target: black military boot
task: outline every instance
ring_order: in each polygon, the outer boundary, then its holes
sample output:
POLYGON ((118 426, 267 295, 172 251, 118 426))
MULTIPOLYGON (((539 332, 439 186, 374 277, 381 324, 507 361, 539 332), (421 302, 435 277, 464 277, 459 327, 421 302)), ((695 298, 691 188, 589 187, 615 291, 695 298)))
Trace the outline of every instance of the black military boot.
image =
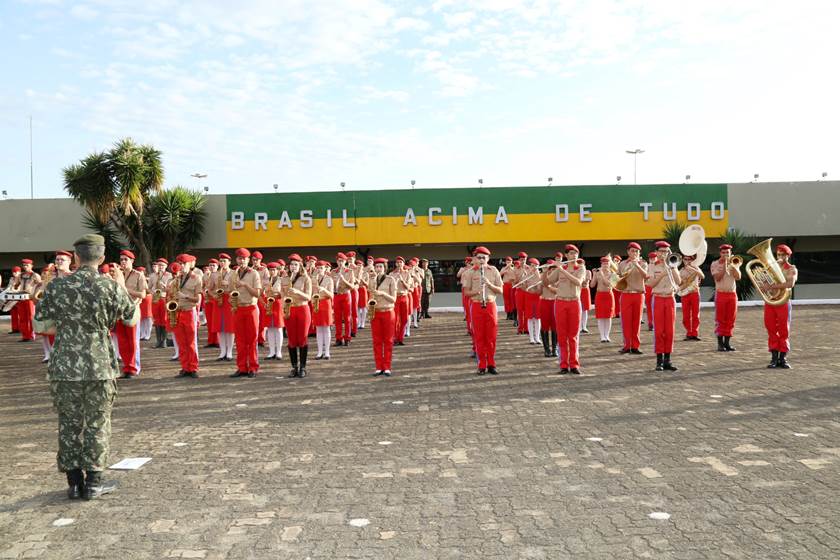
POLYGON ((68 490, 67 492, 68 498, 72 500, 81 498, 84 488, 84 476, 81 469, 74 469, 66 473, 68 485, 68 490))
POLYGON ((102 482, 102 472, 98 471, 87 471, 82 496, 86 500, 90 500, 95 499, 104 494, 110 493, 116 489, 117 485, 116 481, 112 481, 102 482))
POLYGON ((552 357, 558 357, 557 332, 553 331, 550 331, 551 356, 552 357))
POLYGON ((782 369, 791 369, 791 368, 790 364, 786 361, 786 352, 779 352, 779 357, 778 362, 776 367, 782 369))
POLYGON ((727 351, 726 347, 724 343, 724 337, 722 336, 717 336, 717 340, 718 344, 717 351, 722 352, 723 352, 727 351))
POLYGON ((300 354, 300 366, 298 372, 298 377, 303 379, 306 375, 306 366, 308 351, 308 346, 304 346, 299 348, 300 354))
POLYGON ((733 347, 732 347, 730 343, 731 337, 727 336, 728 337, 724 337, 724 346, 726 351, 734 351, 737 350, 733 347))
POLYGON ((768 369, 778 368, 779 355, 779 351, 775 350, 770 351, 772 354, 771 361, 767 366, 768 369))
POLYGON ((658 353, 656 355, 657 361, 655 371, 662 371, 664 370, 663 365, 663 358, 664 354, 658 353))
POLYGON ((287 376, 290 378, 294 378, 298 376, 298 348, 289 348, 289 354, 292 367, 290 374, 287 376))
POLYGON ((155 328, 156 339, 156 343, 155 348, 163 348, 165 343, 165 329, 157 325, 155 328))
POLYGON ((551 357, 551 352, 549 348, 549 332, 542 330, 540 334, 544 349, 544 357, 551 357))
POLYGON ((677 371, 678 368, 671 363, 671 354, 666 352, 663 356, 662 369, 669 371, 677 371))

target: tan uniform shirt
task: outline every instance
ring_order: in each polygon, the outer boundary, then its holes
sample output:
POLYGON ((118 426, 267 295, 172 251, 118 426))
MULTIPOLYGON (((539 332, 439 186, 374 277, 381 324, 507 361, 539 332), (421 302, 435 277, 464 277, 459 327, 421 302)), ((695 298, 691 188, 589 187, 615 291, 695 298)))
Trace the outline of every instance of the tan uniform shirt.
POLYGON ((224 290, 224 292, 229 294, 232 289, 233 279, 234 281, 235 271, 228 269, 226 270, 220 270, 213 275, 212 286, 213 291, 220 289, 224 290))
POLYGON ((725 262, 720 259, 717 259, 711 263, 710 270, 713 277, 721 272, 725 271, 723 276, 720 281, 715 280, 716 291, 725 292, 736 292, 736 280, 731 274, 725 262))
POLYGON ((177 298, 179 310, 190 310, 196 307, 198 299, 202 292, 202 282, 200 276, 191 271, 187 277, 182 277, 176 278, 177 283, 173 282, 170 288, 171 293, 177 293, 177 298), (177 290, 177 292, 172 292, 171 290, 177 290))
MULTIPOLYGON (((317 278, 313 285, 313 295, 318 294, 322 301, 328 299, 332 299, 334 294, 334 285, 332 277, 327 272, 319 281, 317 278)), ((359 306, 365 305, 367 302, 360 302, 359 306)))
POLYGON ((350 292, 352 288, 351 287, 354 281, 354 274, 351 270, 345 269, 342 273, 341 269, 336 269, 333 273, 334 292, 338 294, 345 294, 350 292))
POLYGON ((698 291, 701 279, 700 275, 695 272, 695 271, 684 266, 680 270, 680 286, 683 286, 687 279, 692 278, 685 286, 685 291, 683 291, 683 296, 698 291))
POLYGON ((147 290, 147 282, 144 274, 133 268, 125 277, 125 285, 127 290, 134 292, 144 292, 143 296, 139 297, 131 297, 135 304, 139 304, 141 300, 145 297, 145 293, 147 290))
POLYGON ((291 277, 283 277, 284 297, 291 297, 293 307, 307 305, 311 298, 312 292, 312 280, 309 275, 299 274, 292 284, 291 277), (305 297, 297 293, 291 292, 290 288, 294 288, 305 294, 305 297))
POLYGON ((565 264, 561 267, 575 277, 581 280, 581 284, 576 284, 566 276, 556 269, 551 270, 547 276, 548 284, 556 289, 556 299, 568 301, 579 299, 582 283, 585 278, 586 272, 585 266, 565 264))
POLYGON ((501 277, 504 283, 509 284, 513 284, 515 281, 516 273, 516 269, 512 266, 505 266, 500 272, 501 277))
POLYGON ((590 283, 590 287, 594 282, 597 292, 612 292, 612 281, 611 283, 612 272, 609 268, 605 271, 603 268, 598 268, 593 273, 593 281, 590 283))
MULTIPOLYGON (((391 274, 395 281, 397 293, 398 296, 407 295, 412 286, 412 281, 410 277, 410 273, 405 269, 401 272, 395 269, 391 274)), ((463 282, 464 274, 462 274, 461 281, 463 287, 463 282)))
MULTIPOLYGON (((467 289, 471 292, 476 292, 469 298, 473 301, 482 302, 481 274, 478 268, 474 267, 463 276, 467 276, 467 289)), ((485 283, 500 286, 502 285, 501 275, 497 268, 491 265, 485 265, 484 275, 485 283)), ((496 298, 497 294, 488 288, 484 290, 484 301, 488 303, 496 303, 496 298)))
POLYGON ((646 272, 648 271, 648 266, 646 262, 640 260, 634 261, 626 260, 619 263, 619 275, 622 276, 630 270, 630 275, 626 278, 627 288, 622 292, 627 293, 644 293, 645 289, 645 275, 638 268, 634 266, 634 262, 638 262, 642 269, 646 272))
POLYGON ((165 297, 167 286, 171 279, 171 274, 167 272, 160 274, 153 272, 149 277, 148 284, 148 288, 154 297, 154 293, 157 289, 161 291, 160 297, 165 297))
POLYGON ((39 274, 33 272, 28 275, 21 274, 18 279, 18 283, 14 291, 27 293, 31 296, 33 295, 36 289, 41 283, 41 278, 39 274))
MULTIPOLYGON (((676 285, 677 279, 673 283, 665 276, 657 285, 652 288, 652 294, 659 296, 672 296, 677 290, 676 285)), ((657 262, 650 268, 650 278, 647 283, 653 284, 659 277, 670 273, 672 267, 668 267, 666 263, 661 263, 657 262)))
POLYGON ((382 274, 381 284, 375 274, 371 274, 368 286, 370 297, 376 301, 375 311, 385 311, 393 309, 397 294, 397 284, 395 279, 392 275, 382 274), (385 294, 375 294, 376 289, 385 294))
POLYGON ((250 267, 245 269, 240 269, 234 272, 234 283, 239 292, 238 306, 241 307, 256 305, 257 297, 251 294, 244 286, 248 286, 256 290, 262 290, 262 285, 259 273, 250 267))

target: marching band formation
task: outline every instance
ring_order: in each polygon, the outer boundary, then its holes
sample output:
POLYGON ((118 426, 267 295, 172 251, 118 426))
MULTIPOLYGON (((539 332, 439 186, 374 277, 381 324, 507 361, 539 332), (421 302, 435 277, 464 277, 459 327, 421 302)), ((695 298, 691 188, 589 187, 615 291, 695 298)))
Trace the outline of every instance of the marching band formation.
MULTIPOLYGON (((233 378, 258 376, 261 360, 282 360, 285 339, 293 378, 306 378, 310 335, 317 341, 315 360, 330 360, 334 335, 336 347, 350 346, 359 329, 371 325, 375 376, 391 377, 393 345, 401 346, 428 313, 429 298, 435 287, 427 259, 397 257, 390 272, 388 259, 369 257, 363 263, 352 251, 336 254, 335 263, 297 254, 265 264, 261 252, 240 248, 231 256, 224 252, 200 269, 193 255, 181 254, 171 264, 163 257, 153 262, 149 275, 142 267, 134 267, 135 255, 127 249, 120 253, 119 263, 102 265, 100 273, 113 277, 115 266, 121 269, 127 293, 134 301, 141 319, 134 327, 118 321, 111 334, 115 355, 119 355, 124 380, 141 373, 140 342, 155 336, 155 348, 173 347, 172 361, 180 361, 179 377, 198 378, 198 325, 207 325, 207 347, 219 347, 218 361, 237 361, 233 378), (268 346, 267 354, 260 359, 259 347, 268 346)), ((503 298, 505 316, 521 334, 528 334, 530 344, 543 346, 544 356, 558 358, 559 374, 581 375, 579 336, 587 333, 588 316, 593 304, 601 344, 610 342, 612 319, 620 316, 623 341, 620 354, 642 354, 640 334, 643 317, 654 334, 655 371, 678 371, 672 360, 676 321, 675 295, 681 298, 685 340, 699 341, 700 282, 706 277, 701 269, 707 247, 701 227, 691 225, 680 239, 680 255, 672 252, 669 242, 658 241, 646 261, 637 242, 628 243, 626 259, 610 254, 601 257, 599 268, 588 270, 577 246, 569 244, 544 264, 522 252, 516 258, 506 257, 501 270, 490 264, 490 250, 480 245, 457 272, 466 324, 479 375, 498 374, 495 354, 498 329, 497 295, 503 298)), ((772 254, 769 238, 748 251, 758 258, 746 264, 746 272, 765 301, 764 317, 772 368, 789 369, 790 292, 797 280, 797 268, 790 263, 792 249, 780 243, 772 254)), ((41 333, 34 312, 47 284, 72 273, 72 252, 57 251, 53 262, 38 275, 31 259, 23 259, 0 297, 12 316, 12 332, 20 333, 22 342, 41 339, 45 362, 49 361, 54 337, 41 333)), ((709 271, 715 282, 715 329, 718 352, 735 351, 731 344, 738 310, 736 287, 744 261, 727 245, 720 245, 720 257, 712 262, 709 271)))

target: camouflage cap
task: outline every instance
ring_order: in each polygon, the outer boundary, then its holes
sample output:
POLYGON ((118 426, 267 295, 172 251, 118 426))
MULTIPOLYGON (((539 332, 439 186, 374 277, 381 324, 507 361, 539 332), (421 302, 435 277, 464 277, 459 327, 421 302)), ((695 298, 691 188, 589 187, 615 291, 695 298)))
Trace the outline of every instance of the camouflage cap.
POLYGON ((96 234, 86 234, 78 239, 73 243, 74 247, 79 246, 105 246, 105 239, 102 235, 96 234))

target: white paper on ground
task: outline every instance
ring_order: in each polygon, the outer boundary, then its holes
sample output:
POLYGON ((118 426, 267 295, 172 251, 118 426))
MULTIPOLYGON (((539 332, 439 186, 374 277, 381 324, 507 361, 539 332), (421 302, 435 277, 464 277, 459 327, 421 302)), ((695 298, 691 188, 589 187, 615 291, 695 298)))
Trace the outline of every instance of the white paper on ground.
POLYGON ((151 458, 144 458, 128 458, 124 459, 113 465, 108 468, 118 470, 135 470, 139 468, 151 460, 151 458))

